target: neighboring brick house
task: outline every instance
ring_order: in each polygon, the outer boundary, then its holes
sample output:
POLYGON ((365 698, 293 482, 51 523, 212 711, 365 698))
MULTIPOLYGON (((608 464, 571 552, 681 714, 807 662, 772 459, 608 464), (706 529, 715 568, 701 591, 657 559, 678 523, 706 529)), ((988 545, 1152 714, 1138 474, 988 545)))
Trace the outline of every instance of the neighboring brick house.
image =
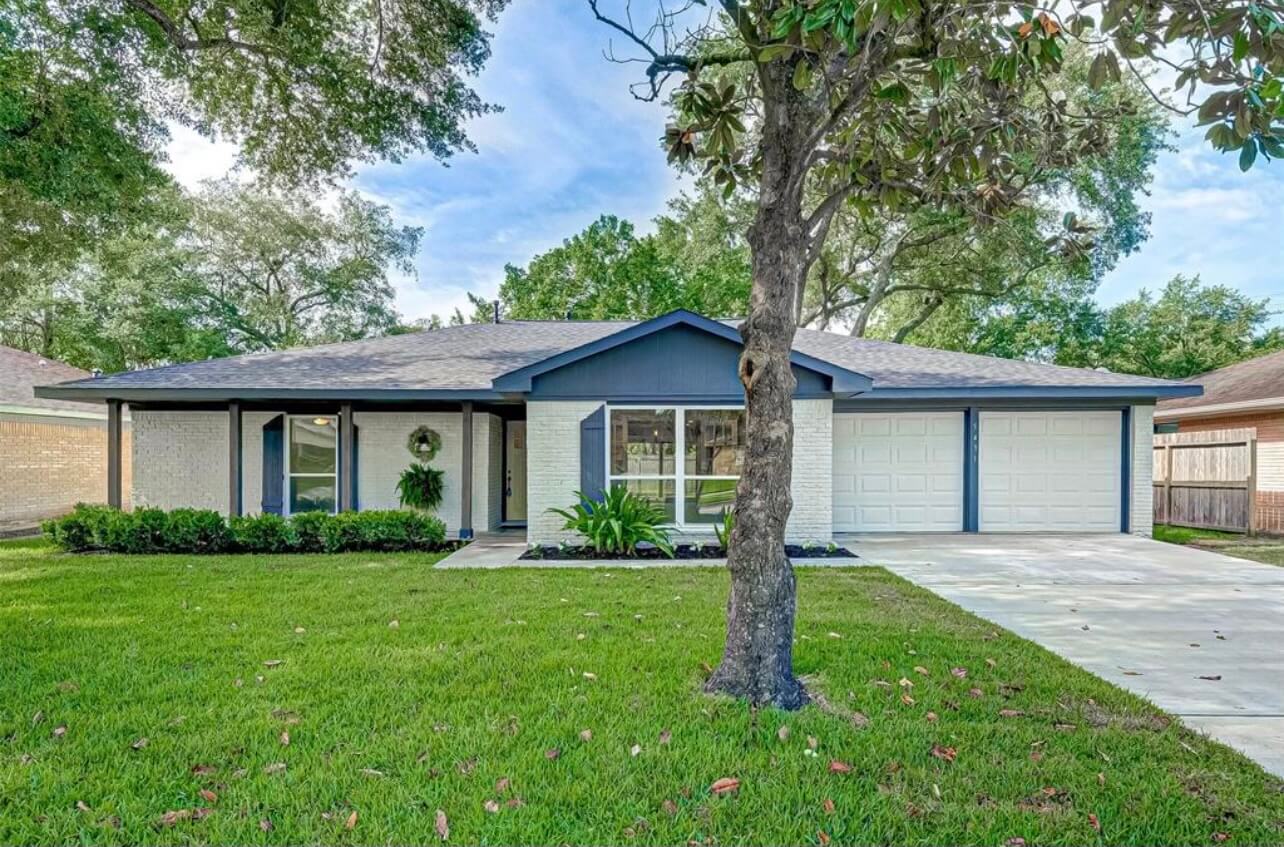
MULTIPOLYGON (((0 345, 0 531, 17 528, 70 510, 77 502, 105 502, 107 495, 107 413, 78 403, 34 397, 33 387, 47 383, 89 377, 89 373, 59 362, 0 345)), ((122 434, 123 447, 128 450, 128 432, 122 434)))
POLYGON ((1156 432, 1200 432, 1239 429, 1255 429, 1257 437, 1257 491, 1256 528, 1261 532, 1284 533, 1284 351, 1263 356, 1190 378, 1187 382, 1204 386, 1204 395, 1167 399, 1157 403, 1155 418, 1156 432))

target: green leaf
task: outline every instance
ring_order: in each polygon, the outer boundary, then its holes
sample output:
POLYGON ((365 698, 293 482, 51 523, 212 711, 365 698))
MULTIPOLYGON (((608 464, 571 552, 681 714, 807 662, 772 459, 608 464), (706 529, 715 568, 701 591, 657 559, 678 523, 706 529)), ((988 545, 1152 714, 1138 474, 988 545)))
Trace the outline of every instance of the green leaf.
POLYGON ((787 44, 771 44, 759 51, 757 61, 760 63, 768 63, 777 58, 787 55, 796 49, 793 45, 787 44))
POLYGON ((810 64, 806 61, 801 61, 796 65, 793 77, 793 86, 800 91, 804 91, 810 87, 812 80, 812 69, 810 64))
POLYGON ((1242 172, 1246 172, 1252 168, 1257 154, 1257 146, 1253 139, 1249 138, 1242 146, 1239 158, 1239 167, 1242 172))
POLYGON ((1250 48, 1250 43, 1246 34, 1242 31, 1235 33, 1232 56, 1235 62, 1240 62, 1248 55, 1250 48))

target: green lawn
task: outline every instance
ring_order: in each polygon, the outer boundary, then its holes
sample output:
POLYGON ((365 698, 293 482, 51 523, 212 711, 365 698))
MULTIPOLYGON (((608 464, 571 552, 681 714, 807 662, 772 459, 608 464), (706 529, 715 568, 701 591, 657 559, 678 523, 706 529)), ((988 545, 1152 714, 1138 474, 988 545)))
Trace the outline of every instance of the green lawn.
POLYGON ((1284 566, 1284 539, 1261 537, 1250 538, 1242 534, 1210 530, 1164 525, 1155 525, 1152 536, 1157 540, 1183 545, 1193 545, 1236 557, 1278 566, 1284 566))
POLYGON ((1031 844, 1205 844, 1229 835, 1232 845, 1284 842, 1284 789, 1244 758, 1177 727, 1144 702, 876 568, 800 570, 797 669, 815 676, 835 712, 859 711, 869 725, 811 707, 795 714, 761 711, 699 693, 705 665, 719 659, 727 576, 716 569, 436 571, 429 555, 357 555, 302 557, 69 557, 25 543, 0 545, 0 843, 401 843, 434 841, 438 809, 445 813, 451 843, 846 843, 999 844, 1019 836, 1031 844), (709 785, 726 776, 741 780, 739 792, 714 797, 709 785), (166 827, 161 817, 178 810, 201 810, 166 827), (849 773, 832 772, 833 759, 851 765, 849 773))

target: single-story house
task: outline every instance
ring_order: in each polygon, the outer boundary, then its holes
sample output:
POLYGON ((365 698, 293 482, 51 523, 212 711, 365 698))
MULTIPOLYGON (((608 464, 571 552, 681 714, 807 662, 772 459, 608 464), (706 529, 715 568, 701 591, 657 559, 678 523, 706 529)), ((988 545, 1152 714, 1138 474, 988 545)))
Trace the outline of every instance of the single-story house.
MULTIPOLYGON (((52 382, 86 379, 90 373, 42 356, 0 345, 0 481, 0 529, 20 529, 46 518, 67 512, 78 502, 104 502, 108 494, 107 413, 102 407, 89 407, 82 403, 36 397, 33 388, 52 382)), ((122 450, 129 452, 128 432, 121 435, 122 450)))
POLYGON ((1190 378, 1187 383, 1202 385, 1203 395, 1168 398, 1158 403, 1155 414, 1156 433, 1185 433, 1251 429, 1256 431, 1256 470, 1255 527, 1259 532, 1284 533, 1284 352, 1275 352, 1190 378))
MULTIPOLYGON (((682 535, 707 535, 732 498, 744 451, 743 391, 736 374, 742 342, 735 323, 677 311, 646 321, 498 321, 325 346, 212 360, 82 380, 39 389, 45 398, 106 403, 113 419, 129 404, 135 436, 133 497, 135 505, 206 507, 232 513, 398 507, 397 478, 413 459, 406 443, 420 426, 432 428, 442 442, 432 464, 445 471, 445 501, 438 512, 454 534, 524 525, 531 543, 561 540, 561 519, 548 511, 617 483, 655 500, 682 535)), ((791 354, 795 377, 793 507, 787 530, 791 541, 825 541, 837 532, 1151 532, 1151 416, 1158 399, 1198 395, 1198 385, 947 352, 802 329, 791 354)))

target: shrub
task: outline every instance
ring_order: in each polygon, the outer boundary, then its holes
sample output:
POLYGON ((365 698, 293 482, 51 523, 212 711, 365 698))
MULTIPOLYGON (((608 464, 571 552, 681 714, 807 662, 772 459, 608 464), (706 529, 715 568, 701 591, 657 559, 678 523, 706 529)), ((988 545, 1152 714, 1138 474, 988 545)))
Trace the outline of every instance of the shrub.
POLYGON ((164 549, 169 552, 184 553, 222 553, 232 546, 232 534, 223 516, 212 510, 186 509, 175 509, 168 514, 168 523, 164 535, 164 549))
POLYGON ((42 522, 41 527, 43 534, 58 547, 69 552, 81 552, 106 549, 106 527, 110 520, 119 513, 117 509, 107 506, 78 503, 68 515, 42 522))
POLYGON ((254 516, 231 518, 230 529, 235 549, 241 552, 258 553, 280 553, 289 551, 294 547, 295 537, 290 524, 280 515, 267 513, 254 516))
POLYGON ((141 508, 130 512, 117 512, 109 518, 105 530, 105 548, 113 552, 132 554, 141 554, 161 552, 165 551, 165 539, 169 523, 167 514, 163 510, 154 508, 141 508))
POLYGON ((440 546, 445 540, 445 525, 435 517, 411 511, 370 511, 343 513, 331 517, 324 527, 325 537, 325 549, 330 552, 341 552, 361 550, 380 551, 429 550, 440 546))
POLYGON ((290 522, 294 537, 296 550, 300 552, 317 553, 326 552, 326 527, 332 519, 331 515, 325 512, 315 511, 299 513, 291 517, 290 522))
POLYGON ((640 543, 649 543, 671 558, 675 554, 663 514, 648 501, 630 492, 624 486, 618 485, 606 491, 601 502, 592 501, 581 492, 575 492, 580 501, 570 509, 549 509, 565 519, 564 530, 575 532, 584 537, 589 545, 597 551, 632 555, 640 543))
POLYGON ((442 503, 444 488, 444 471, 422 464, 414 464, 401 473, 397 488, 401 505, 417 509, 434 510, 442 503))
POLYGON ((735 522, 735 515, 734 510, 725 507, 721 515, 720 523, 714 525, 714 530, 719 544, 724 550, 729 548, 729 543, 731 535, 735 522))

